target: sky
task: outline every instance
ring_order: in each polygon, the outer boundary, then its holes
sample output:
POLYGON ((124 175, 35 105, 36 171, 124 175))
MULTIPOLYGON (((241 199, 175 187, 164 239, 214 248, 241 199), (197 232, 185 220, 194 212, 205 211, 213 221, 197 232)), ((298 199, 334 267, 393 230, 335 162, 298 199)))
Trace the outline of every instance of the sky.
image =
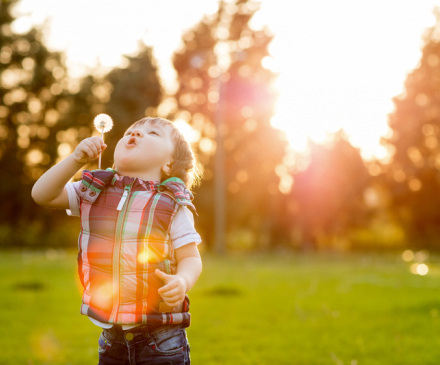
MULTIPOLYGON (((433 8, 440 5, 440 0, 371 0, 367 2, 351 0, 262 0, 260 9, 251 21, 252 28, 259 29, 266 23, 275 36, 269 48, 272 58, 265 65, 281 73, 275 84, 279 96, 272 125, 285 131, 292 148, 298 151, 306 151, 308 137, 317 142, 324 142, 331 132, 343 128, 352 144, 360 149, 363 159, 368 160, 376 158, 385 162, 390 158, 385 147, 380 145, 380 137, 390 132, 387 123, 387 115, 393 111, 392 97, 401 94, 407 74, 416 67, 421 57, 422 35, 426 28, 435 24, 433 8)), ((49 18, 43 39, 50 50, 64 50, 71 77, 79 77, 91 71, 98 60, 107 69, 120 65, 123 59, 122 54, 130 55, 136 52, 138 39, 152 46, 164 87, 171 94, 175 89, 175 74, 171 61, 172 54, 179 46, 182 32, 196 24, 204 14, 214 13, 218 6, 217 0, 128 0, 123 2, 114 0, 22 0, 14 13, 20 17, 13 25, 14 31, 23 32, 32 24, 39 25, 49 18)))

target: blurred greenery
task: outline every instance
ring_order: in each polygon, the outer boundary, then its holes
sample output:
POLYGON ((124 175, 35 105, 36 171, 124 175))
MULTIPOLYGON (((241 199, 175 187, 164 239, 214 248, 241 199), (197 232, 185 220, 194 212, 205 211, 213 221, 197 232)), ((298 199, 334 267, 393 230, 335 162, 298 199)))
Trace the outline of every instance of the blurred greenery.
MULTIPOLYGON (((170 116, 185 120, 200 134, 200 143, 194 145, 194 151, 203 165, 204 180, 200 188, 196 189, 196 201, 203 214, 198 217, 200 233, 208 247, 213 247, 214 234, 211 223, 215 220, 214 209, 214 188, 216 176, 216 143, 223 143, 225 192, 226 224, 226 231, 232 236, 239 235, 244 230, 259 231, 254 240, 253 247, 265 247, 272 237, 272 243, 289 240, 288 226, 282 216, 291 217, 285 214, 285 196, 279 189, 280 178, 277 174, 277 166, 282 165, 288 143, 285 132, 274 128, 271 124, 277 94, 273 86, 277 74, 262 66, 262 60, 269 55, 268 47, 274 37, 267 28, 253 29, 249 23, 261 5, 257 1, 237 0, 234 4, 220 0, 218 11, 210 16, 206 16, 197 24, 182 35, 182 45, 173 55, 173 64, 176 71, 179 88, 173 96, 177 105, 170 116), (222 139, 216 139, 217 133, 222 139), (215 139, 212 144, 207 142, 215 139)), ((227 243, 228 249, 241 248, 241 242, 234 240, 227 243)), ((287 176, 289 171, 285 168, 281 170, 287 176)))
MULTIPOLYGON (((80 313, 82 289, 77 273, 76 249, 81 220, 67 216, 64 210, 42 209, 31 198, 32 184, 49 168, 69 155, 81 140, 94 134, 93 119, 99 113, 109 113, 116 125, 105 139, 110 148, 101 161, 104 169, 113 165, 113 148, 127 126, 145 116, 160 116, 189 123, 195 137, 192 147, 203 168, 203 182, 195 191, 195 204, 199 213, 194 225, 202 238, 203 273, 190 293, 192 325, 187 329, 193 364, 437 364, 439 356, 440 302, 437 292, 440 286, 440 258, 433 250, 440 248, 439 237, 440 129, 440 10, 436 9, 437 24, 426 32, 419 66, 407 76, 404 93, 392 99, 396 107, 388 120, 392 132, 382 139, 390 153, 390 162, 365 161, 340 129, 325 144, 309 143, 309 153, 301 154, 288 148, 286 133, 272 127, 271 122, 277 97, 273 85, 278 75, 263 65, 273 36, 268 28, 254 29, 249 25, 260 4, 250 0, 220 1, 218 11, 200 20, 195 26, 182 32, 182 41, 172 58, 177 77, 175 94, 167 94, 161 85, 152 49, 139 42, 138 53, 125 57, 125 64, 102 75, 97 68, 80 80, 69 79, 64 54, 47 50, 41 29, 32 29, 25 34, 14 34, 10 28, 17 0, 0 2, 0 162, 4 177, 0 186, 0 278, 0 335, 3 340, 0 364, 81 364, 98 362, 97 342, 101 330, 80 313), (227 256, 213 256, 215 143, 219 132, 224 139, 227 224, 226 240, 227 256), (406 251, 406 262, 402 258, 403 248, 426 248, 433 251, 406 251)), ((98 169, 97 160, 83 168, 98 169)))
MULTIPOLYGON (((138 55, 125 57, 126 64, 103 75, 99 75, 100 66, 81 79, 73 79, 69 76, 63 52, 52 52, 44 45, 42 28, 33 28, 23 34, 15 34, 10 25, 15 19, 13 10, 18 0, 0 2, 0 119, 0 162, 4 179, 0 187, 0 198, 2 205, 0 216, 0 230, 1 246, 32 246, 37 245, 74 247, 77 235, 71 236, 71 222, 64 211, 56 211, 38 207, 31 197, 31 189, 36 180, 51 167, 72 153, 79 142, 84 139, 98 133, 93 126, 93 118, 100 113, 109 113, 115 120, 115 127, 106 139, 110 151, 103 155, 103 168, 111 167, 113 160, 113 150, 123 131, 132 124, 146 115, 148 108, 159 105, 162 93, 151 49, 139 42, 138 55)), ((98 168, 98 160, 83 167, 89 169, 98 168)), ((74 177, 81 177, 81 170, 74 177)))
MULTIPOLYGON (((365 189, 369 186, 371 178, 366 167, 363 162, 358 149, 353 147, 348 141, 344 132, 341 130, 334 134, 334 139, 326 145, 317 144, 311 141, 312 146, 307 168, 295 174, 295 183, 291 192, 288 196, 289 200, 297 202, 296 208, 293 214, 295 223, 301 228, 303 244, 315 248, 323 246, 322 235, 327 241, 339 237, 347 237, 349 231, 366 227, 371 220, 372 210, 366 203, 364 196, 365 189)), ((357 247, 357 241, 352 241, 353 246, 357 247)), ((335 247, 325 243, 325 247, 335 247)))
POLYGON ((394 105, 394 110, 389 116, 389 125, 392 132, 382 139, 384 144, 394 156, 388 164, 378 164, 377 178, 387 190, 389 198, 388 208, 403 229, 408 241, 416 248, 438 249, 440 229, 439 223, 440 213, 439 207, 440 199, 438 192, 440 184, 440 69, 440 7, 436 7, 433 12, 436 18, 436 23, 431 27, 425 30, 422 39, 421 57, 416 67, 407 75, 402 93, 392 98, 394 105))
MULTIPOLYGON (((0 187, 0 247, 76 247, 80 223, 67 216, 65 212, 41 208, 31 198, 31 187, 43 173, 70 154, 81 140, 98 133, 93 126, 93 119, 99 113, 109 113, 116 125, 104 138, 109 147, 102 157, 102 168, 112 167, 114 146, 126 128, 144 116, 159 116, 190 124, 193 150, 202 167, 203 181, 194 191, 194 203, 200 213, 194 223, 206 248, 212 251, 214 239, 215 154, 217 141, 223 144, 225 166, 224 171, 227 251, 246 251, 282 247, 309 250, 333 249, 337 250, 391 248, 439 249, 439 200, 437 192, 440 181, 440 92, 440 7, 435 12, 437 23, 426 31, 420 64, 408 75, 402 94, 392 98, 396 108, 389 116, 390 133, 382 139, 390 153, 390 162, 363 161, 359 149, 351 145, 342 130, 333 133, 327 142, 320 144, 310 141, 308 153, 291 150, 284 131, 273 128, 271 121, 278 96, 273 84, 280 75, 265 66, 273 36, 268 28, 255 29, 249 25, 261 4, 251 0, 219 1, 218 12, 203 17, 197 24, 183 32, 181 43, 173 55, 173 65, 177 75, 174 95, 164 91, 152 50, 139 40, 137 52, 124 56, 124 64, 105 73, 99 66, 81 79, 70 79, 64 53, 50 51, 44 43, 43 29, 33 28, 23 34, 15 34, 10 25, 14 21, 13 8, 19 0, 0 2, 0 161, 4 178, 0 187)), ((98 169, 98 160, 83 167, 87 169, 98 169)), ((73 176, 74 181, 81 176, 81 170, 73 176)))
POLYGON ((0 2, 0 22, 1 26, 0 39, 0 101, 0 163, 2 167, 3 181, 0 185, 0 198, 2 202, 2 209, 0 213, 0 225, 7 224, 15 233, 7 240, 8 244, 16 244, 20 243, 19 233, 24 233, 19 226, 37 220, 47 228, 53 220, 48 211, 38 211, 30 194, 33 182, 43 173, 44 169, 56 162, 58 149, 57 137, 59 132, 67 127, 63 122, 63 118, 70 108, 69 83, 66 77, 67 70, 63 62, 63 54, 59 52, 50 52, 42 42, 42 32, 38 29, 32 29, 25 34, 13 34, 10 24, 14 19, 11 15, 13 6, 17 1, 0 2))
MULTIPOLYGON (((402 261, 402 251, 339 254, 328 252, 308 254, 281 250, 277 252, 252 252, 216 257, 208 253, 202 253, 203 271, 197 283, 190 291, 192 324, 187 330, 191 351, 191 359, 194 364, 335 364, 437 364, 440 353, 440 301, 438 297, 440 268, 440 257, 432 254, 427 258, 416 254, 412 260, 424 260, 430 269, 427 275, 414 275, 410 270, 413 261, 402 261)), ((0 364, 89 364, 98 362, 97 343, 101 330, 79 312, 81 300, 76 271, 76 252, 50 249, 41 251, 0 251, 0 289, 2 293, 0 300, 0 336, 3 340, 0 364)))

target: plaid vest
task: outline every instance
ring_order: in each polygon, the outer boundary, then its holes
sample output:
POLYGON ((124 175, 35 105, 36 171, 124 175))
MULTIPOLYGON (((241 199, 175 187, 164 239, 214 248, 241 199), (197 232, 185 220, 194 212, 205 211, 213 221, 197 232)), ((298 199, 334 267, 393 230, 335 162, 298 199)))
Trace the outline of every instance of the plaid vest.
POLYGON ((105 170, 83 170, 79 195, 80 201, 81 231, 78 240, 78 273, 84 289, 80 313, 106 323, 119 324, 183 324, 184 328, 190 326, 189 299, 187 293, 183 303, 174 311, 164 303, 157 290, 165 284, 155 273, 156 268, 168 274, 176 274, 177 264, 169 234, 172 222, 180 205, 185 205, 198 215, 192 202, 193 196, 180 178, 172 177, 162 182, 148 181, 119 175, 115 170, 109 168, 105 170))

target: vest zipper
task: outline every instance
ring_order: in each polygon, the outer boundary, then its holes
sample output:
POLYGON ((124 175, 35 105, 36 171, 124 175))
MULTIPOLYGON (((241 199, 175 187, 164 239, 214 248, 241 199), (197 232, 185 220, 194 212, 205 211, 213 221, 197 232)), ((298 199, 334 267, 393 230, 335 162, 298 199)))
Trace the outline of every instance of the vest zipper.
POLYGON ((125 186, 124 189, 123 195, 119 203, 117 208, 120 212, 117 219, 115 237, 115 243, 113 251, 113 305, 112 312, 109 319, 109 323, 115 323, 117 318, 116 319, 119 305, 119 294, 120 282, 119 284, 120 276, 120 269, 119 265, 120 261, 120 252, 121 248, 122 234, 128 203, 126 204, 124 203, 128 200, 131 193, 131 189, 136 179, 136 177, 131 184, 125 186))
POLYGON ((121 199, 118 205, 117 209, 119 212, 122 208, 125 202, 126 201, 131 188, 131 186, 130 185, 126 185, 124 189, 124 191, 121 199))

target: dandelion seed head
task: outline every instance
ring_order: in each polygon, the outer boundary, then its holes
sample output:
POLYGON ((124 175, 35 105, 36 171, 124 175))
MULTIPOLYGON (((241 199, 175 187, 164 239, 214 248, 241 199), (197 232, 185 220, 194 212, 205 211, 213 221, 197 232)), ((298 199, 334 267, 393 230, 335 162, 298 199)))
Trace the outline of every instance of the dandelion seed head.
POLYGON ((106 114, 100 113, 102 114, 97 115, 94 120, 94 125, 97 130, 102 133, 103 133, 107 132, 111 130, 113 126, 113 122, 110 116, 106 114))

